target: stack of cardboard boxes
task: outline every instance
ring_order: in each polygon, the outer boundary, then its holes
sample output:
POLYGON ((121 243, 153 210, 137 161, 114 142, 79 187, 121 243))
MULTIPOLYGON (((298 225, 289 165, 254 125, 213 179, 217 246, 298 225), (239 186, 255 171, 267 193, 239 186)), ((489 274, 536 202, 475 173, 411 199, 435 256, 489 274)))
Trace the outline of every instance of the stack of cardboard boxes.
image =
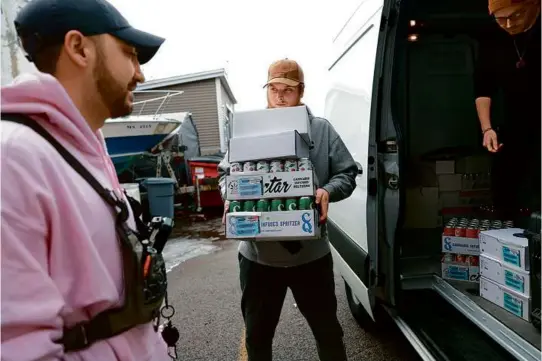
POLYGON ((231 204, 225 219, 226 236, 233 239, 278 240, 316 239, 320 237, 320 229, 318 223, 318 211, 314 208, 315 178, 309 154, 312 143, 310 132, 310 124, 306 106, 272 109, 236 113, 232 125, 232 135, 229 146, 230 173, 226 177, 226 198, 231 204))
POLYGON ((472 207, 480 206, 491 202, 490 185, 490 160, 487 155, 462 157, 456 160, 437 161, 435 167, 438 180, 439 192, 439 209, 444 224, 442 238, 442 249, 443 255, 441 265, 442 277, 446 279, 478 283, 480 278, 480 271, 479 258, 480 254, 479 235, 480 231, 496 228, 511 226, 510 224, 504 224, 486 219, 478 219, 471 216, 472 207))
POLYGON ((530 283, 530 262, 528 240, 524 235, 523 229, 515 228, 484 231, 480 233, 480 270, 481 274, 480 283, 480 296, 494 303, 526 321, 530 321, 531 295, 532 289, 530 283))
MULTIPOLYGON (((462 157, 452 160, 439 160, 417 164, 416 179, 413 180, 413 185, 418 185, 407 190, 407 207, 412 210, 407 211, 406 227, 411 228, 444 228, 441 241, 442 251, 441 267, 442 277, 448 279, 475 283, 479 283, 479 245, 478 232, 486 226, 484 219, 476 220, 471 216, 473 208, 489 203, 491 199, 490 188, 490 166, 489 157, 483 155, 462 157)), ((491 228, 492 224, 488 224, 487 229, 491 228)))

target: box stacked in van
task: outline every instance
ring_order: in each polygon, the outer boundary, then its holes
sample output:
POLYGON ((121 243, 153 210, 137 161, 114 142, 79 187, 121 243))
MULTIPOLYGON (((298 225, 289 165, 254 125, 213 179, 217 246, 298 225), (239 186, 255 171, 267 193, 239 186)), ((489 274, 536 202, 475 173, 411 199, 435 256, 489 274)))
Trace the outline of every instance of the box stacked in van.
POLYGON ((441 276, 446 279, 476 283, 479 283, 479 245, 478 234, 480 230, 503 226, 494 221, 477 219, 472 216, 472 208, 484 205, 490 200, 490 165, 488 156, 466 156, 455 159, 445 159, 421 163, 421 178, 415 182, 426 185, 420 189, 412 189, 407 195, 407 205, 409 200, 417 207, 416 212, 406 212, 410 216, 407 220, 408 226, 414 228, 427 228, 440 227, 444 224, 442 236, 441 276))
POLYGON ((494 303, 515 315, 530 322, 531 295, 532 289, 530 283, 530 262, 528 240, 524 235, 524 230, 516 228, 484 231, 480 233, 480 248, 481 252, 480 261, 481 265, 480 296, 494 303))
POLYGON ((303 106, 294 108, 274 109, 237 113, 233 121, 233 128, 229 151, 230 173, 226 178, 226 199, 231 203, 226 218, 226 237, 235 239, 282 240, 317 239, 321 236, 317 220, 319 212, 314 208, 315 178, 309 156, 311 141, 307 109, 303 106))

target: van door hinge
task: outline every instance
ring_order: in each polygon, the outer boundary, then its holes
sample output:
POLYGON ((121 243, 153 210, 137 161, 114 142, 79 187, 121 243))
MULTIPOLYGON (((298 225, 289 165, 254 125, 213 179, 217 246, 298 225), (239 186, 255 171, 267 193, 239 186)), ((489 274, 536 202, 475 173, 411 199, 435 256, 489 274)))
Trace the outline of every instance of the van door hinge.
POLYGON ((397 153, 398 151, 398 146, 395 138, 393 138, 389 139, 383 140, 378 143, 378 152, 381 153, 397 153))
POLYGON ((397 190, 399 187, 399 177, 395 174, 387 173, 385 174, 386 178, 386 182, 387 188, 393 190, 397 190))

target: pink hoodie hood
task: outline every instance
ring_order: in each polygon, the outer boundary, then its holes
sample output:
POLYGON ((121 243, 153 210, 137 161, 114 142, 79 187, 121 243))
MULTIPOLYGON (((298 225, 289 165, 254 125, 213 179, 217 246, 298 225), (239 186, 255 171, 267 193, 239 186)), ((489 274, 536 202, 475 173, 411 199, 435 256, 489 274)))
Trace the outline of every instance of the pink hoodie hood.
MULTIPOLYGON (((168 360, 164 343, 150 324, 138 326, 120 335, 94 344, 82 351, 65 354, 61 345, 55 342, 62 337, 62 328, 87 320, 102 311, 123 304, 123 277, 121 256, 115 231, 113 210, 100 197, 64 160, 48 142, 26 126, 2 120, 1 145, 1 260, 2 264, 1 283, 1 337, 2 360, 99 360, 103 361, 168 360)), ((107 153, 101 131, 94 133, 58 81, 52 76, 40 73, 20 76, 9 86, 3 87, 1 93, 2 113, 20 113, 28 115, 44 127, 93 174, 104 187, 119 192, 120 186, 112 163, 107 153)), ((129 221, 130 227, 135 227, 132 215, 129 221)))

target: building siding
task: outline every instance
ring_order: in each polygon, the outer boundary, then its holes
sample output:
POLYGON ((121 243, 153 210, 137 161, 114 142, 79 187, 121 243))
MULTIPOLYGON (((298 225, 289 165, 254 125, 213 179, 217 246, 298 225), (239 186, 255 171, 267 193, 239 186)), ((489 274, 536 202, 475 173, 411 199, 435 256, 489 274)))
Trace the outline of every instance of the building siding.
MULTIPOLYGON (((198 131, 201 151, 202 155, 212 154, 220 151, 220 141, 217 102, 217 95, 215 79, 205 80, 157 88, 152 90, 162 90, 183 91, 183 94, 173 96, 160 108, 160 113, 190 112, 192 116, 198 131)), ((148 102, 144 106, 139 104, 134 107, 133 115, 154 115, 162 100, 156 101, 148 102)), ((140 93, 135 92, 135 102, 155 98, 166 94, 140 93)))
POLYGON ((229 107, 233 113, 234 105, 230 97, 220 81, 220 96, 221 104, 219 104, 219 113, 222 120, 224 131, 225 146, 227 147, 228 142, 231 136, 230 131, 231 133, 231 119, 233 116, 233 114, 230 114, 230 120, 226 119, 227 117, 227 107, 229 107))

